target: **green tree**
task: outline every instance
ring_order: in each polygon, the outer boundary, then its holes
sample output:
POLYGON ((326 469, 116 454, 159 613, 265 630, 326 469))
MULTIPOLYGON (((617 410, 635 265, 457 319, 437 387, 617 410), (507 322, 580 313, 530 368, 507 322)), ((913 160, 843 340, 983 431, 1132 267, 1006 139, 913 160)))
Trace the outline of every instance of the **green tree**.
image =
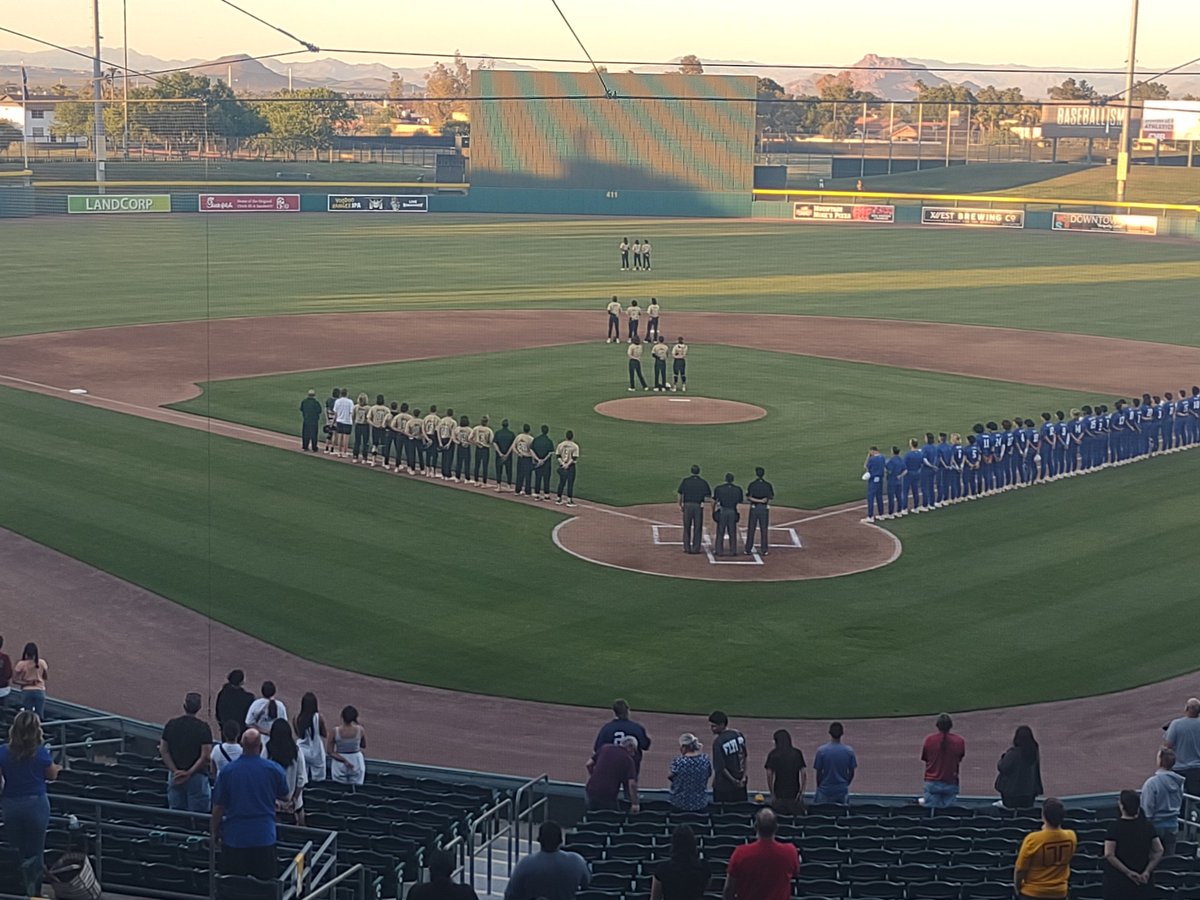
POLYGON ((1050 99, 1058 101, 1075 100, 1083 100, 1087 101, 1098 99, 1099 93, 1086 79, 1082 79, 1077 82, 1075 78, 1069 77, 1060 84, 1050 88, 1048 94, 1050 99))
POLYGON ((296 160, 300 153, 311 151, 315 157, 321 151, 329 148, 337 134, 346 130, 357 118, 357 114, 341 94, 326 88, 309 88, 290 91, 280 91, 270 99, 260 102, 258 111, 268 128, 263 142, 273 151, 285 154, 296 160))
POLYGON ((820 101, 826 101, 817 117, 824 120, 819 128, 820 132, 836 140, 844 139, 855 131, 855 121, 861 116, 863 103, 879 100, 872 92, 858 90, 854 86, 851 73, 845 71, 835 75, 824 75, 817 79, 816 85, 820 101))
POLYGON ((92 135, 94 124, 93 103, 76 100, 67 100, 56 105, 54 112, 54 123, 51 127, 51 132, 55 137, 63 139, 72 137, 92 135))
POLYGON ((976 102, 976 97, 966 86, 947 83, 936 85, 928 85, 918 79, 915 83, 917 90, 917 102, 923 104, 923 113, 926 120, 948 122, 951 107, 960 112, 976 102))
POLYGON ((704 70, 702 62, 696 54, 688 54, 681 58, 678 72, 687 75, 696 75, 703 74, 704 70))
POLYGON ((1170 92, 1168 87, 1162 82, 1141 82, 1135 85, 1131 95, 1132 99, 1136 101, 1155 100, 1165 100, 1170 98, 1170 92))
POLYGON ((253 107, 237 98, 228 83, 188 72, 177 72, 165 75, 138 95, 149 101, 194 101, 149 103, 144 106, 143 120, 136 123, 161 138, 199 144, 211 137, 222 137, 231 149, 243 140, 263 132, 266 123, 253 107))
POLYGON ((467 104, 464 98, 469 95, 470 85, 470 70, 457 50, 451 67, 438 61, 425 77, 425 100, 417 105, 421 114, 428 119, 431 127, 439 130, 452 120, 455 113, 466 112, 467 104))
POLYGON ((986 140, 990 143, 1003 142, 1010 133, 1005 126, 1015 124, 1028 125, 1037 120, 1029 117, 1037 111, 1028 104, 1019 87, 1001 88, 989 85, 982 88, 975 97, 979 104, 974 108, 973 122, 984 134, 986 140))
POLYGON ((400 101, 405 98, 406 90, 406 86, 405 79, 397 73, 393 72, 387 91, 387 96, 389 101, 400 101))
POLYGON ((19 143, 23 137, 21 129, 7 121, 0 120, 0 148, 4 148, 13 143, 19 143))

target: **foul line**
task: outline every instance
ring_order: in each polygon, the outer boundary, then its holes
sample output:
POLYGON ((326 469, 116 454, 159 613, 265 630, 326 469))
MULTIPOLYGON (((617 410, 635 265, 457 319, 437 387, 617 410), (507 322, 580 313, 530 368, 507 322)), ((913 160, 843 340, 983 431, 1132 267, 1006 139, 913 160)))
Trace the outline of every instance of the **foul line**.
POLYGON ((855 502, 854 505, 817 514, 788 522, 782 523, 778 526, 771 527, 789 527, 838 515, 854 511, 861 505, 855 502))

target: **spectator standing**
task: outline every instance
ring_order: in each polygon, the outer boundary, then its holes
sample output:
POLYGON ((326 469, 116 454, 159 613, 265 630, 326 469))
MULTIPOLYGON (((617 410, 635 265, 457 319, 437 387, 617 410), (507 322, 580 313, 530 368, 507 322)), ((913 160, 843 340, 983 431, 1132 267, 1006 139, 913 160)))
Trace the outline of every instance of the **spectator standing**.
POLYGON ((1138 792, 1126 789, 1119 793, 1119 817, 1109 825, 1104 844, 1103 896, 1105 900, 1144 900, 1150 896, 1150 881, 1154 869, 1163 857, 1164 847, 1153 825, 1140 813, 1138 792))
POLYGON ((278 813, 292 816, 296 825, 304 827, 303 790, 307 783, 307 768, 304 756, 300 752, 292 733, 292 726, 284 719, 277 719, 273 725, 271 739, 266 748, 267 758, 283 769, 289 788, 289 797, 276 803, 278 813))
POLYGON ((308 451, 317 452, 319 427, 323 416, 323 410, 321 404, 316 398, 316 390, 309 390, 306 397, 300 403, 299 408, 302 418, 302 451, 308 451))
POLYGON ((1176 762, 1175 752, 1168 748, 1161 748, 1157 754, 1158 769, 1143 785, 1140 802, 1143 813, 1153 826, 1163 845, 1165 854, 1173 855, 1177 841, 1178 823, 1186 788, 1184 776, 1173 770, 1176 762))
POLYGON ((261 739, 265 746, 269 742, 271 728, 277 719, 287 720, 287 711, 283 703, 276 698, 276 685, 271 681, 264 681, 261 687, 261 697, 252 701, 245 718, 246 727, 252 727, 259 731, 261 739))
POLYGON ((626 735, 616 744, 609 744, 601 746, 590 766, 590 775, 585 790, 589 809, 618 809, 618 793, 624 788, 630 800, 632 813, 639 813, 639 800, 637 788, 637 769, 635 758, 638 751, 638 740, 632 735, 626 735))
POLYGON ((221 742, 214 745, 210 755, 214 777, 218 776, 221 770, 227 765, 242 755, 242 750, 239 740, 242 730, 241 722, 227 719, 221 727, 221 742))
POLYGON ((830 726, 828 732, 831 740, 819 747, 814 758, 814 770, 816 781, 814 803, 846 804, 848 800, 848 792, 857 768, 857 760, 853 748, 842 742, 844 731, 842 723, 834 721, 830 726))
POLYGON ((553 821, 547 821, 540 826, 538 838, 539 851, 525 857, 513 868, 504 896, 505 900, 573 900, 578 892, 589 887, 591 876, 587 863, 579 854, 561 849, 563 838, 561 826, 553 821))
POLYGON ((21 690, 20 707, 35 713, 39 720, 43 720, 46 695, 46 686, 48 675, 48 667, 46 661, 40 657, 39 651, 36 643, 28 642, 24 647, 21 660, 13 666, 12 686, 21 690))
POLYGON ((226 684, 219 690, 215 703, 215 713, 217 720, 223 727, 225 722, 232 720, 239 724, 239 735, 244 728, 248 713, 255 697, 243 687, 245 675, 242 669, 234 669, 228 674, 226 684))
POLYGON ((2 636, 0 636, 0 707, 7 705, 7 699, 11 693, 11 681, 13 674, 13 667, 10 656, 2 650, 4 641, 2 636))
POLYGON ((222 874, 247 875, 270 881, 278 876, 278 864, 276 854, 276 802, 289 798, 290 792, 285 774, 279 766, 263 757, 263 743, 259 731, 249 727, 241 737, 242 755, 222 769, 215 785, 210 825, 213 844, 220 850, 219 869, 222 874))
POLYGON ((428 865, 430 880, 413 886, 406 895, 407 900, 479 900, 475 891, 469 884, 455 882, 452 877, 455 866, 454 856, 446 850, 435 850, 430 855, 428 865))
POLYGON ((42 897, 45 845, 50 812, 46 783, 56 779, 60 769, 52 760, 44 739, 39 718, 31 710, 17 713, 9 732, 7 744, 0 746, 0 809, 3 813, 5 840, 16 849, 21 861, 21 874, 29 897, 42 897))
POLYGON ((1025 809, 1033 806, 1037 797, 1044 792, 1040 769, 1040 748, 1029 726, 1023 725, 1016 729, 1011 745, 1001 757, 997 765, 998 773, 994 786, 1002 798, 994 805, 1012 809, 1025 809))
POLYGON ((739 731, 729 727, 727 714, 717 709, 709 717, 710 729, 714 735, 713 752, 714 777, 713 782, 713 803, 726 803, 745 802, 747 795, 747 753, 744 735, 739 731))
POLYGON ((806 761, 802 752, 794 747, 790 733, 785 729, 779 729, 773 735, 774 747, 769 753, 765 762, 771 805, 777 813, 793 815, 804 811, 804 795, 807 779, 806 761))
POLYGON ((630 706, 625 699, 616 699, 611 706, 615 717, 602 726, 598 732, 594 742, 592 759, 594 761, 601 747, 607 744, 617 744, 625 737, 630 735, 637 739, 638 749, 634 758, 639 774, 643 753, 651 748, 651 740, 645 728, 638 722, 630 718, 630 706))
POLYGON ((302 697, 299 711, 294 722, 297 744, 305 760, 309 782, 321 782, 326 780, 326 759, 325 746, 327 734, 323 720, 319 714, 317 698, 313 692, 306 692, 302 697))
POLYGON ((755 817, 756 841, 735 848, 728 864, 727 877, 723 895, 725 900, 790 900, 792 880, 798 875, 801 861, 799 852, 793 844, 776 841, 777 820, 774 812, 767 807, 758 811, 755 817))
POLYGON ((1191 698, 1186 702, 1184 716, 1171 721, 1167 728, 1163 743, 1175 753, 1175 772, 1185 778, 1185 792, 1192 795, 1200 795, 1200 699, 1191 698))
POLYGON ((358 722, 358 711, 353 705, 347 705, 341 712, 341 723, 337 725, 327 739, 327 753, 331 760, 330 767, 330 776, 333 781, 341 784, 360 785, 365 782, 365 759, 362 751, 366 749, 365 729, 358 722))
POLYGON ((173 718, 166 723, 159 742, 159 753, 168 771, 167 801, 170 809, 208 813, 211 807, 211 792, 209 778, 213 737, 209 724, 197 717, 202 705, 202 696, 196 692, 188 692, 183 703, 184 715, 173 718))
POLYGON ((696 837, 692 829, 686 824, 680 824, 672 832, 670 858, 655 867, 652 878, 650 900, 702 900, 711 879, 710 867, 700 856, 696 837))
POLYGON ((930 808, 944 808, 954 804, 959 794, 959 775, 961 763, 965 755, 965 740, 952 732, 952 718, 944 712, 936 720, 936 731, 924 740, 921 757, 925 764, 923 796, 920 803, 930 808))
POLYGON ((1065 900, 1068 896, 1071 860, 1078 845, 1075 831, 1062 828, 1065 812, 1063 804, 1057 798, 1046 798, 1042 808, 1042 829, 1026 835, 1019 850, 1014 869, 1014 886, 1017 897, 1035 900, 1065 900))
POLYGON ((702 811, 708 807, 708 783, 713 773, 712 761, 703 752, 703 743, 691 733, 685 733, 679 738, 680 750, 679 755, 672 760, 669 775, 670 788, 669 795, 671 806, 675 809, 689 811, 702 811))

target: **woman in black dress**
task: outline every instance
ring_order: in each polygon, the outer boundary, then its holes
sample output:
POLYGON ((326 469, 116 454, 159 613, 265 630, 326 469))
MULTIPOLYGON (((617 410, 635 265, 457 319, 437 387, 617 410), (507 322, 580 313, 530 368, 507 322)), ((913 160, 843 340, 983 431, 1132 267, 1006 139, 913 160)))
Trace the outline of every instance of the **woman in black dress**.
POLYGON ((1163 845, 1153 826, 1141 813, 1137 791, 1121 790, 1119 797, 1120 817, 1109 825, 1104 842, 1103 897, 1107 900, 1144 900, 1152 895, 1150 883, 1153 871, 1163 856, 1163 845))
POLYGON ((709 883, 711 875, 707 863, 700 857, 695 834, 688 825, 678 825, 672 834, 670 858, 657 866, 652 878, 651 900, 702 900, 709 883))

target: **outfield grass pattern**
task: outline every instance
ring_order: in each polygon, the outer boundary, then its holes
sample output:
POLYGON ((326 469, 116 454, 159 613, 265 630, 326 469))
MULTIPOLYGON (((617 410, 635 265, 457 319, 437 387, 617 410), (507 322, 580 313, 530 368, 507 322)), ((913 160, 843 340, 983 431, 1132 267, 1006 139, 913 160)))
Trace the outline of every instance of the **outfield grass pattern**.
POLYGON ((894 565, 855 577, 781 586, 681 583, 591 566, 552 548, 548 533, 562 517, 551 509, 514 504, 377 473, 48 398, 38 399, 39 416, 28 417, 29 395, 0 388, 0 416, 26 425, 1 431, 0 524, 304 656, 383 676, 493 694, 604 706, 616 681, 645 708, 704 713, 716 705, 747 716, 859 716, 925 713, 1087 695, 1181 674, 1195 666, 1191 641, 1172 641, 1146 623, 1147 602, 1161 621, 1186 621, 1196 594, 1167 561, 1190 559, 1200 532, 1190 491, 1198 450, 894 522, 905 551, 894 565))

